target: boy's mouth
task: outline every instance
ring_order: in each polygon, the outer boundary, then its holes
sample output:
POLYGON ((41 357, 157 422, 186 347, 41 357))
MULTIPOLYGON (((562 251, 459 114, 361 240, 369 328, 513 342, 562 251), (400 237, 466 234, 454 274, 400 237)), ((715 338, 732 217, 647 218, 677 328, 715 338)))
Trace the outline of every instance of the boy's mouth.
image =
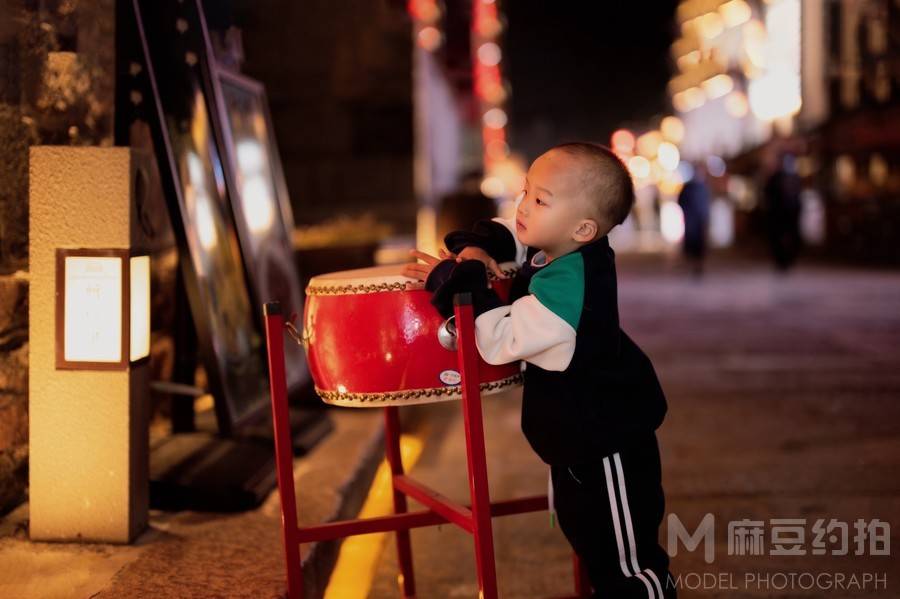
POLYGON ((517 219, 516 221, 516 225, 518 230, 525 230, 527 229, 521 221, 517 219))

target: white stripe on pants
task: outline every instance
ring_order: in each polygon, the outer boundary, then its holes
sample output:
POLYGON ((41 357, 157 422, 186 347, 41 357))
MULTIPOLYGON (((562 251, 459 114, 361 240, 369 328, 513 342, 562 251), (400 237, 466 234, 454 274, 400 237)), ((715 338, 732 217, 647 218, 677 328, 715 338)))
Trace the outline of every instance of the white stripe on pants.
MULTIPOLYGON (((630 514, 628 507, 620 458, 618 452, 612 455, 615 462, 619 489, 624 509, 624 514, 620 513, 618 502, 615 495, 615 491, 609 457, 605 457, 603 461, 610 504, 611 515, 613 522, 620 559, 620 566, 624 575, 628 577, 634 576, 641 580, 647 589, 649 599, 663 599, 661 588, 659 586, 659 597, 654 591, 654 587, 637 564, 636 551, 630 514), (625 544, 622 533, 621 517, 624 522, 629 541, 631 562, 634 572, 630 571, 626 559, 625 544)), ((658 584, 655 574, 653 575, 654 581, 658 584)))

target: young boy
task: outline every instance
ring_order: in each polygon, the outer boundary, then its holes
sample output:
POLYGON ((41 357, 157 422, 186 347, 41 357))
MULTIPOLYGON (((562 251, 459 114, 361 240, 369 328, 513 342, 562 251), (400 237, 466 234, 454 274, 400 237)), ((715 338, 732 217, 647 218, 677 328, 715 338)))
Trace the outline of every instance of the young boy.
POLYGON ((633 184, 625 165, 608 148, 588 143, 568 143, 552 148, 532 163, 513 219, 480 220, 471 232, 455 231, 445 236, 450 258, 424 265, 409 265, 405 274, 426 279, 426 289, 434 291, 432 302, 445 317, 453 313, 452 296, 461 291, 472 292, 478 351, 489 364, 525 360, 521 426, 536 453, 550 466, 552 499, 562 531, 585 564, 597 598, 630 598, 671 599, 677 595, 668 572, 668 556, 658 542, 658 529, 665 511, 656 430, 664 418, 667 403, 649 359, 619 327, 614 256, 606 234, 626 218, 634 202, 633 184), (515 261, 522 266, 513 279, 509 305, 487 287, 487 269, 501 275, 497 263, 515 261))

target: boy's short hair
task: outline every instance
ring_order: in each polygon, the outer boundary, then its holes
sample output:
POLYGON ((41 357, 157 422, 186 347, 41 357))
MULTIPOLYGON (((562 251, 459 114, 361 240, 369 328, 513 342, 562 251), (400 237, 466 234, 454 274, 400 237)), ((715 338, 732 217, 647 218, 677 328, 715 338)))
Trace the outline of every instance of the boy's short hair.
POLYGON ((627 218, 634 204, 635 194, 633 182, 629 171, 621 159, 610 148, 591 142, 569 142, 556 145, 552 149, 564 152, 583 161, 585 166, 582 184, 587 198, 597 215, 604 219, 611 226, 619 225, 627 218))

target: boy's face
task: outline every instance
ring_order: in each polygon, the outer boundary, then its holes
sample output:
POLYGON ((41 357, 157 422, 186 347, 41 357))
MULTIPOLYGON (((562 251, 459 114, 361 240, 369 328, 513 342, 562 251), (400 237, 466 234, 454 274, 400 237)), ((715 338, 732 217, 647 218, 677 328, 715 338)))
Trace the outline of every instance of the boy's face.
POLYGON ((523 199, 518 206, 516 218, 517 237, 524 245, 541 249, 552 259, 569 252, 592 239, 598 229, 598 222, 589 216, 586 202, 582 196, 579 184, 582 177, 579 169, 583 168, 576 159, 558 150, 551 150, 536 159, 527 172, 523 199))

